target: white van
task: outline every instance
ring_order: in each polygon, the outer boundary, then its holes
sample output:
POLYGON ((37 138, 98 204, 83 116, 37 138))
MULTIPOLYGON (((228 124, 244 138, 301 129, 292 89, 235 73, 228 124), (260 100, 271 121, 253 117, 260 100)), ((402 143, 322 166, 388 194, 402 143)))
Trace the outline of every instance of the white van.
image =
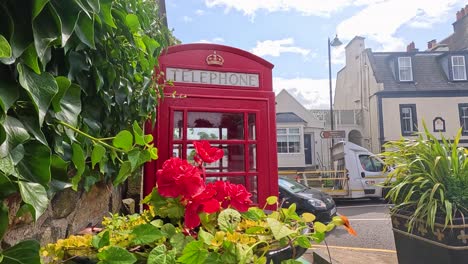
POLYGON ((377 199, 385 197, 386 193, 383 187, 377 185, 385 182, 388 173, 383 161, 374 154, 370 152, 366 149, 353 143, 345 141, 342 141, 335 144, 332 148, 332 158, 333 166, 332 170, 324 171, 311 171, 297 172, 297 180, 307 186, 317 188, 329 194, 334 198, 366 198, 377 199))

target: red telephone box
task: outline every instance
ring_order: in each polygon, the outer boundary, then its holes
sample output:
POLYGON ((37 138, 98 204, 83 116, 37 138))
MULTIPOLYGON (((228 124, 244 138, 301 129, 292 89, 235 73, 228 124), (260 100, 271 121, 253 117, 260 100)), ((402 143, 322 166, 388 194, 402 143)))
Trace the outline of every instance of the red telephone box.
POLYGON ((252 194, 254 203, 263 204, 267 196, 278 195, 278 185, 276 139, 275 97, 272 88, 272 64, 263 59, 243 50, 227 46, 211 44, 186 44, 169 47, 159 59, 160 71, 164 72, 166 79, 172 81, 174 85, 165 88, 165 97, 158 107, 156 126, 152 132, 159 150, 159 159, 145 166, 144 194, 149 194, 156 183, 156 172, 168 158, 175 156, 191 161, 194 153, 193 141, 204 139, 210 141, 211 145, 223 149, 225 154, 223 158, 217 162, 206 165, 207 181, 224 180, 245 185, 252 194))

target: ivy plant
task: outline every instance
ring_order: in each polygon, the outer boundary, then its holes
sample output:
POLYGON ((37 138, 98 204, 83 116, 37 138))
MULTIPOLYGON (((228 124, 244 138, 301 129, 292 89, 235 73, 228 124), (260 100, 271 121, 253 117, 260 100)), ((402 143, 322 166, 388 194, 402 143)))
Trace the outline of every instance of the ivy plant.
POLYGON ((19 194, 25 206, 36 219, 44 212, 55 192, 70 187, 76 190, 83 188, 87 190, 94 184, 102 181, 119 185, 145 161, 157 158, 157 150, 153 145, 151 135, 145 135, 141 125, 147 120, 154 120, 156 103, 162 94, 162 87, 153 81, 158 76, 153 70, 161 50, 175 40, 170 33, 159 21, 156 1, 136 0, 1 0, 0 5, 0 100, 0 240, 8 226, 8 210, 2 201, 12 195, 19 194))

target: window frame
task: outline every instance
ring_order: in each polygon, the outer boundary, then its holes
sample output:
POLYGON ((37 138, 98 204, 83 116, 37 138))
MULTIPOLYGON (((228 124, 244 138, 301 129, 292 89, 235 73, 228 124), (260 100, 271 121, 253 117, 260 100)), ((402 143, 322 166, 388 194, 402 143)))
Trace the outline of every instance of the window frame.
POLYGON ((414 133, 418 132, 418 130, 417 123, 418 125, 417 118, 416 105, 414 104, 401 104, 399 105, 400 113, 400 122, 401 132, 403 136, 410 136, 414 135, 414 133), (407 108, 411 109, 411 123, 412 131, 405 131, 404 128, 403 124, 404 119, 403 114, 403 109, 404 109, 407 108))
POLYGON ((468 73, 467 75, 466 59, 464 55, 451 55, 450 58, 451 67, 452 79, 454 81, 466 81, 468 73), (455 78, 455 72, 454 68, 457 67, 462 67, 463 69, 464 78, 455 78), (454 63, 454 59, 456 58, 462 58, 463 60, 463 64, 459 64, 455 65, 454 63))
MULTIPOLYGON (((467 108, 468 110, 468 103, 460 103, 458 104, 459 114, 460 126, 462 129, 462 135, 464 136, 468 135, 468 122, 466 122, 467 126, 466 131, 464 128, 463 123, 464 125, 462 113, 463 108, 467 108)), ((468 120, 468 114, 465 119, 468 120)))
POLYGON ((301 144, 302 140, 301 139, 302 131, 301 127, 277 127, 276 132, 277 138, 280 136, 285 136, 286 138, 286 152, 280 152, 280 148, 278 146, 279 141, 277 140, 276 145, 277 143, 277 153, 280 154, 300 154, 302 153, 302 149, 301 144), (292 143, 293 142, 298 142, 299 146, 297 152, 290 152, 290 143, 292 143), (290 141, 289 138, 291 136, 298 136, 299 140, 300 141, 290 141), (299 129, 298 133, 291 133, 290 130, 293 129, 299 129), (285 130, 287 131, 283 134, 278 134, 278 130, 285 130))
POLYGON ((414 80, 412 62, 412 57, 410 56, 401 56, 397 58, 398 74, 398 78, 400 82, 413 82, 414 80), (409 68, 410 77, 411 78, 406 80, 402 80, 402 76, 401 72, 402 68, 409 68), (409 61, 409 66, 402 66, 400 62, 401 59, 408 59, 409 61))

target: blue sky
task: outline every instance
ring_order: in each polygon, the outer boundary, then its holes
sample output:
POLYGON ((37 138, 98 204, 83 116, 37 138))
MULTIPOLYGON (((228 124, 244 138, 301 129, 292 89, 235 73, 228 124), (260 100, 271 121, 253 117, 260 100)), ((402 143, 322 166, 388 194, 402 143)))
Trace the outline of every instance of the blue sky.
POLYGON ((336 33, 344 45, 332 49, 332 70, 333 86, 336 74, 344 65, 344 47, 354 36, 358 35, 366 38, 366 48, 370 48, 374 51, 405 51, 408 44, 413 40, 420 51, 427 49, 427 42, 433 39, 439 41, 453 33, 452 24, 455 20, 456 11, 468 4, 467 0, 166 0, 168 24, 176 37, 184 43, 193 43, 197 42, 214 43, 232 46, 249 51, 269 61, 275 65, 273 72, 273 88, 276 93, 285 88, 307 108, 320 109, 328 109, 329 103, 327 37, 333 38, 336 33))

